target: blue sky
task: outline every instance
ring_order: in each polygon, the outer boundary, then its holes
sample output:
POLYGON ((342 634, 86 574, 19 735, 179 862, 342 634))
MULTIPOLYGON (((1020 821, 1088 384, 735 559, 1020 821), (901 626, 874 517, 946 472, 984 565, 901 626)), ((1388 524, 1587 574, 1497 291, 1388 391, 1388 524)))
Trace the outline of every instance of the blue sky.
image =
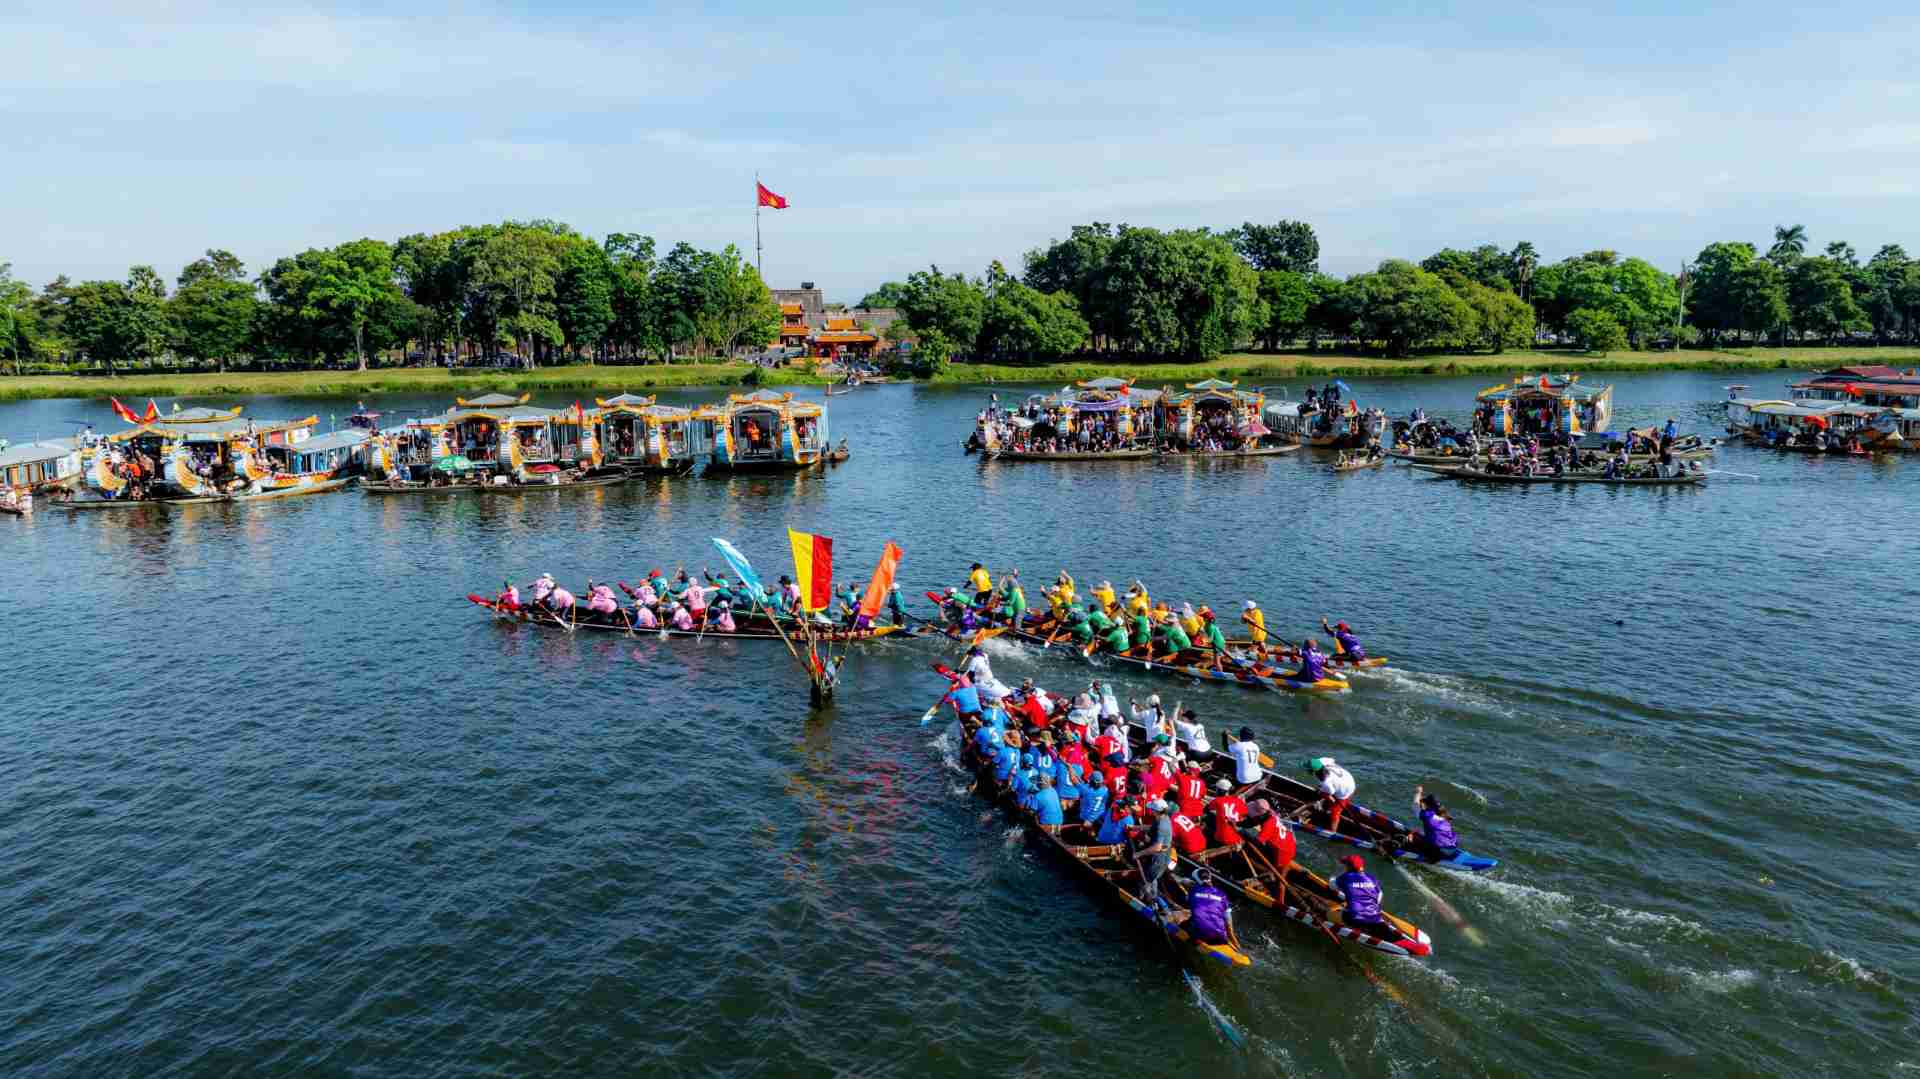
POLYGON ((0 12, 0 113, 6 121, 0 180, 0 259, 36 286, 55 275, 121 277, 130 263, 152 263, 169 277, 206 247, 228 247, 255 269, 299 248, 510 218, 559 218, 596 237, 615 230, 751 249, 753 171, 794 205, 763 217, 770 284, 816 281, 841 300, 930 263, 975 272, 1092 220, 1176 227, 1301 218, 1318 228, 1325 267, 1341 274, 1451 246, 1532 240, 1550 261, 1598 246, 1644 256, 1669 269, 1713 239, 1768 240, 1774 223, 1804 222, 1816 247, 1845 238, 1867 255, 1888 241, 1920 254, 1920 18, 1891 6, 1719 5, 1676 14, 1632 3, 1611 10, 1391 4, 1302 12, 1220 5, 1203 15, 1124 8, 828 9, 645 9, 623 6, 291 7, 156 0, 116 5, 25 1, 0 12))

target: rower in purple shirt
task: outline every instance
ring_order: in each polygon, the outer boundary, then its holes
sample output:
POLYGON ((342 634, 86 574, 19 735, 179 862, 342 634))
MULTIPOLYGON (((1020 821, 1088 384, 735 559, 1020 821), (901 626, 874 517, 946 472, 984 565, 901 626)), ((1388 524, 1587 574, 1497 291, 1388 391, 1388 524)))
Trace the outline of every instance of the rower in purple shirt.
POLYGON ((1343 622, 1329 626, 1324 616, 1322 620, 1323 629, 1333 637, 1336 643, 1336 654, 1339 658, 1350 661, 1361 661, 1367 658, 1365 651, 1347 623, 1343 622))

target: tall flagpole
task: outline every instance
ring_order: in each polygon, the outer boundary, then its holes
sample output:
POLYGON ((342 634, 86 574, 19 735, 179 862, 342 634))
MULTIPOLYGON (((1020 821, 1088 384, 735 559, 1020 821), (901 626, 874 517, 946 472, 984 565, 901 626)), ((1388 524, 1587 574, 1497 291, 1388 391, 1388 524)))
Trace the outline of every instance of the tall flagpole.
POLYGON ((764 282, 764 266, 761 240, 760 219, 761 199, 759 193, 760 183, 756 169, 755 178, 756 182, 755 203, 756 257, 756 264, 757 270, 764 282))

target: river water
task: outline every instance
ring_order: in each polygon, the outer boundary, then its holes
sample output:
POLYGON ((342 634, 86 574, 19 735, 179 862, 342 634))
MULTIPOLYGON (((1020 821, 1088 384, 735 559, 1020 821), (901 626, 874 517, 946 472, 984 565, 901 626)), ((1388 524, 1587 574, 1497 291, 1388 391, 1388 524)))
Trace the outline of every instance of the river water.
MULTIPOLYGON (((1913 987, 1920 974, 1920 747, 1910 663, 1920 628, 1914 566, 1920 459, 1811 459, 1729 446, 1707 489, 1463 488, 1402 469, 1331 475, 1323 458, 1109 465, 983 464, 959 451, 983 391, 884 386, 832 400, 832 425, 855 455, 827 475, 671 480, 515 497, 381 498, 351 492, 266 504, 138 509, 0 520, 7 698, 0 737, 0 1074, 17 1075, 855 1074, 1882 1074, 1920 1067, 1913 987), (460 597, 550 571, 569 585, 718 562, 708 538, 730 537, 769 575, 786 571, 785 526, 832 535, 844 572, 864 576, 885 538, 902 543, 907 594, 958 581, 971 560, 1021 569, 1032 591, 1061 568, 1231 610, 1254 596, 1282 632, 1344 617, 1393 667, 1332 700, 1118 678, 1123 692, 1184 698, 1218 732, 1248 723, 1280 761, 1333 753, 1359 776, 1361 800, 1405 812, 1419 782, 1449 801, 1467 845, 1504 863, 1479 879, 1422 870, 1420 881, 1474 927, 1481 944, 1442 918, 1405 871, 1377 866, 1391 907, 1427 927, 1438 953, 1427 962, 1358 955, 1253 908, 1237 917, 1258 966, 1187 987, 1158 940, 1115 913, 967 791, 948 733, 915 722, 943 685, 925 666, 953 654, 944 641, 873 644, 856 653, 835 709, 809 715, 802 676, 777 646, 565 634, 492 622, 460 597), (1246 1034, 1241 1048, 1216 1033, 1216 1014, 1246 1034)), ((1721 377, 1676 373, 1618 378, 1618 419, 1718 433, 1721 377)), ((1353 382, 1363 403, 1463 416, 1478 379, 1353 382)), ((0 432, 17 440, 111 419, 103 403, 47 401, 0 405, 0 432)), ((992 641, 999 675, 1068 689, 1095 675, 1077 660, 992 641)), ((353 401, 255 399, 248 414, 345 416, 353 401)), ((1302 860, 1327 872, 1333 855, 1303 837, 1302 860)), ((383 397, 388 412, 446 401, 383 397)))

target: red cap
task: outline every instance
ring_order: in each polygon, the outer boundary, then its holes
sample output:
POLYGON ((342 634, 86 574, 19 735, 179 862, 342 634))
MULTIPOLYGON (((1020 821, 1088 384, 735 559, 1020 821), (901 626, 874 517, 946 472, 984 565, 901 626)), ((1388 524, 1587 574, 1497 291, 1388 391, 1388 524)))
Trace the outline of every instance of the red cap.
POLYGON ((1343 863, 1351 869, 1357 871, 1364 871, 1365 867, 1365 863, 1362 857, 1358 855, 1349 855, 1343 858, 1343 863))
POLYGON ((1351 630, 1348 624, 1344 622, 1336 623, 1336 628, 1343 630, 1351 630))

